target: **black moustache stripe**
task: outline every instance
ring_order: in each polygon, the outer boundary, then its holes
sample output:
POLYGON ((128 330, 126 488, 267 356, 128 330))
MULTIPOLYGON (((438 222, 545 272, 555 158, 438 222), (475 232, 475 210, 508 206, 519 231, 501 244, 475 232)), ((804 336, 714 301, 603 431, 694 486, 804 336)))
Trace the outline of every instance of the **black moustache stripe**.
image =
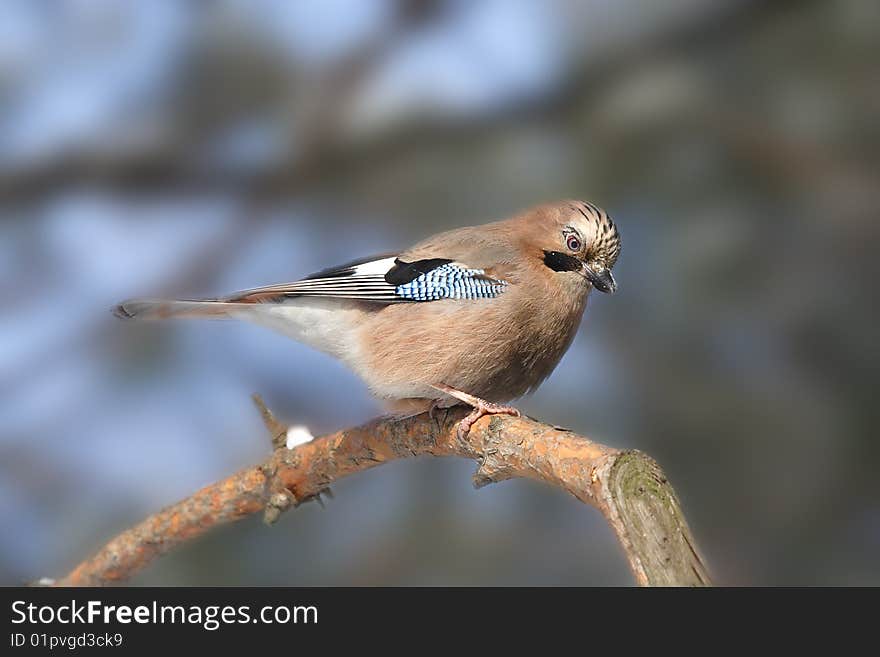
POLYGON ((576 257, 563 253, 555 251, 544 251, 544 264, 556 272, 573 271, 580 271, 583 267, 582 262, 576 257))

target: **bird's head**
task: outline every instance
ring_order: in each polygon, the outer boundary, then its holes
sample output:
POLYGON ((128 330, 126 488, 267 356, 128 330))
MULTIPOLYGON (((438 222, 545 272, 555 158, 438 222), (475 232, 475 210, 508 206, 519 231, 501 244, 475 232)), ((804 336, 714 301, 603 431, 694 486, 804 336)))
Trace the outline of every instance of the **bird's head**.
POLYGON ((542 259, 544 265, 560 276, 575 277, 582 283, 587 282, 601 292, 613 293, 617 287, 612 272, 621 248, 619 232, 607 212, 590 203, 581 201, 565 201, 535 208, 531 213, 530 230, 530 240, 540 248, 536 256, 542 259))

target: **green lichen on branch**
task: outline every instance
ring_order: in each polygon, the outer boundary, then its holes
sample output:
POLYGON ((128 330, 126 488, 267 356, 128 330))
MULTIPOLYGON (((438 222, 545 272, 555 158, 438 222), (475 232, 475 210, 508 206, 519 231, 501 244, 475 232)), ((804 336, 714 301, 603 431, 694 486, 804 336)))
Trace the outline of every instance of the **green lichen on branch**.
POLYGON ((637 578, 644 578, 644 584, 652 586, 709 586, 711 582, 707 569, 698 553, 691 533, 674 490, 657 463, 645 454, 637 451, 626 451, 615 458, 605 483, 606 501, 619 522, 618 532, 622 541, 629 544, 626 552, 637 556, 635 567, 637 578))

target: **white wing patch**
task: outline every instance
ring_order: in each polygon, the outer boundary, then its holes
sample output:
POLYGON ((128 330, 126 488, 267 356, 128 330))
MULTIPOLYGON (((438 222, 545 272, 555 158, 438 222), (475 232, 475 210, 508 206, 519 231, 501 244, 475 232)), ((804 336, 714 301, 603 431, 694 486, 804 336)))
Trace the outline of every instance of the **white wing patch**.
POLYGON ((353 267, 353 277, 364 276, 379 276, 384 277, 395 265, 396 261, 396 257, 389 257, 360 264, 353 267))

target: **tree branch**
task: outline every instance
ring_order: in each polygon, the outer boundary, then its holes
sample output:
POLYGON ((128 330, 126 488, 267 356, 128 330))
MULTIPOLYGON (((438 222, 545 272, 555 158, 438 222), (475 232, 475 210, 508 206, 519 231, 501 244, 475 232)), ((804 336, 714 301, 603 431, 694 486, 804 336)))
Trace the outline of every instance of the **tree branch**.
POLYGON ((568 431, 526 418, 495 416, 476 422, 465 442, 458 441, 455 424, 464 416, 459 409, 438 413, 434 420, 425 415, 402 420, 381 417, 362 426, 327 435, 289 451, 283 443, 287 431, 255 396, 276 450, 265 463, 241 471, 163 510, 113 539, 105 547, 55 584, 62 586, 94 586, 124 582, 162 554, 223 524, 263 511, 267 522, 274 523, 284 510, 314 499, 340 478, 398 459, 421 455, 458 456, 477 460, 480 464, 473 478, 477 487, 520 476, 556 485, 601 512, 614 530, 639 585, 710 585, 709 575, 698 553, 674 492, 656 462, 640 452, 615 450, 568 431))

